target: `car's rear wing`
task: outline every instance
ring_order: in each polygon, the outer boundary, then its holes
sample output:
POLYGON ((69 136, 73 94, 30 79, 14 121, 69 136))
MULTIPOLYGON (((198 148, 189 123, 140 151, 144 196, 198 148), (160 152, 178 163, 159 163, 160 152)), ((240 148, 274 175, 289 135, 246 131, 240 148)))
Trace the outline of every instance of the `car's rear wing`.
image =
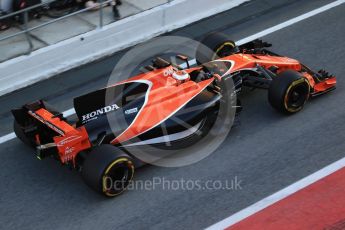
POLYGON ((20 108, 12 110, 15 121, 18 125, 22 134, 32 143, 34 143, 37 149, 37 155, 39 158, 43 158, 47 156, 55 155, 60 159, 63 164, 71 161, 75 164, 75 158, 78 153, 83 150, 91 147, 91 144, 88 138, 88 135, 84 127, 76 127, 68 123, 61 113, 56 110, 43 101, 36 101, 36 102, 24 105, 20 108))

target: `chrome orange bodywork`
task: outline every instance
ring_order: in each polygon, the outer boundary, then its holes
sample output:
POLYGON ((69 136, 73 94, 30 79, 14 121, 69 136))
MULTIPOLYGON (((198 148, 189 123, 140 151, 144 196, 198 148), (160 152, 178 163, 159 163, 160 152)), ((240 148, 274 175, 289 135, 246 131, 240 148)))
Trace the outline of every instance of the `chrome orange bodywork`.
POLYGON ((126 141, 143 133, 158 125, 168 118, 201 92, 215 80, 213 78, 197 83, 193 81, 187 81, 181 82, 175 79, 170 75, 171 71, 169 71, 171 67, 166 67, 168 68, 158 70, 141 75, 119 83, 120 84, 137 80, 143 80, 151 83, 144 107, 137 115, 134 122, 111 142, 113 144, 117 144, 126 141))
MULTIPOLYGON (((210 79, 197 83, 193 81, 188 81, 181 83, 171 77, 170 67, 160 69, 142 74, 116 84, 117 85, 140 80, 148 81, 152 84, 147 97, 147 103, 137 116, 135 120, 127 129, 114 139, 111 143, 116 144, 126 141, 139 135, 147 131, 161 123, 203 90, 214 81, 214 77, 210 79)), ((239 53, 214 61, 228 61, 232 63, 231 68, 223 75, 227 75, 245 69, 252 69, 259 65, 267 69, 273 66, 279 67, 277 73, 289 70, 293 70, 301 72, 302 66, 299 61, 286 57, 265 55, 263 54, 247 54, 239 53)), ((323 82, 316 83, 312 76, 306 72, 302 74, 308 81, 311 88, 316 93, 327 90, 335 86, 336 82, 335 78, 329 79, 323 82)), ((189 73, 202 67, 195 67, 185 70, 189 73)))
MULTIPOLYGON (((259 65, 267 69, 268 69, 272 66, 275 66, 279 68, 277 72, 278 73, 288 70, 294 70, 298 72, 301 72, 302 68, 302 64, 297 60, 286 57, 273 56, 260 54, 235 54, 218 60, 229 60, 234 61, 234 66, 230 72, 234 72, 238 71, 242 69, 251 68, 255 68, 256 65, 259 65)), ((336 78, 334 77, 324 80, 326 81, 316 82, 310 74, 306 72, 302 72, 301 74, 307 79, 311 88, 315 94, 323 92, 335 87, 336 83, 336 78)))
MULTIPOLYGON (((111 144, 119 144, 138 136, 150 130, 165 121, 205 89, 212 84, 214 80, 218 80, 227 75, 243 70, 250 69, 254 69, 258 66, 268 69, 275 66, 278 73, 288 70, 294 70, 300 72, 308 81, 313 93, 318 94, 329 90, 335 87, 336 83, 335 77, 319 80, 308 71, 302 71, 304 66, 297 60, 286 57, 263 54, 254 54, 238 53, 213 61, 216 62, 230 62, 231 66, 224 72, 224 76, 214 75, 208 79, 198 82, 190 80, 180 81, 172 77, 173 70, 171 66, 155 70, 135 76, 129 79, 120 82, 110 87, 133 82, 143 82, 149 85, 148 91, 145 98, 145 103, 136 116, 133 122, 121 133, 112 140, 111 144)), ((86 129, 82 126, 78 128, 74 127, 58 117, 54 118, 53 114, 44 108, 29 114, 59 134, 53 138, 57 148, 62 164, 71 161, 75 164, 75 159, 78 153, 91 147, 91 144, 86 129)), ((184 70, 189 73, 193 71, 203 69, 199 66, 184 70)), ((36 143, 40 140, 39 136, 36 136, 36 143)))

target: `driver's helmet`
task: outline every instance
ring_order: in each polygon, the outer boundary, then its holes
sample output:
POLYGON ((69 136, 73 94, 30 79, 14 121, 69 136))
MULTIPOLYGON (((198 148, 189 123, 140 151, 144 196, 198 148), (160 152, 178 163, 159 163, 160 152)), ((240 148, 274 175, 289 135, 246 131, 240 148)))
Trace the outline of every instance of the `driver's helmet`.
POLYGON ((176 71, 172 74, 172 76, 173 78, 180 81, 185 81, 190 79, 190 75, 184 70, 178 70, 176 71))

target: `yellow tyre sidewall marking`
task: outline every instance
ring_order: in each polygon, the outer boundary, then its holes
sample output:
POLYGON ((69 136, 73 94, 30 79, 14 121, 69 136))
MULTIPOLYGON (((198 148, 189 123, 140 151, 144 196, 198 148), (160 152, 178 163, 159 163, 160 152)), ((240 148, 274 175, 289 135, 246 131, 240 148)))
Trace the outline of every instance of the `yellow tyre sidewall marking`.
POLYGON ((229 41, 224 43, 218 48, 217 48, 212 58, 212 60, 215 60, 218 55, 218 52, 222 50, 225 46, 232 46, 230 47, 235 48, 235 46, 234 42, 231 42, 229 41))
POLYGON ((116 194, 112 194, 107 192, 106 186, 107 176, 106 176, 109 172, 116 164, 125 162, 129 162, 131 166, 131 168, 130 170, 132 171, 131 176, 128 181, 131 181, 134 175, 134 169, 133 162, 127 158, 123 157, 112 162, 106 169, 103 175, 102 180, 102 189, 104 194, 108 196, 115 196, 119 195, 125 191, 125 189, 124 189, 120 192, 116 194))
POLYGON ((293 113, 296 112, 300 111, 307 100, 308 100, 310 92, 310 85, 307 79, 305 78, 301 78, 291 83, 287 90, 285 94, 284 102, 284 106, 286 110, 293 113), (289 93, 293 87, 299 84, 303 83, 305 82, 308 86, 308 96, 306 100, 303 105, 298 108, 294 109, 288 107, 287 103, 288 101, 288 97, 289 93))

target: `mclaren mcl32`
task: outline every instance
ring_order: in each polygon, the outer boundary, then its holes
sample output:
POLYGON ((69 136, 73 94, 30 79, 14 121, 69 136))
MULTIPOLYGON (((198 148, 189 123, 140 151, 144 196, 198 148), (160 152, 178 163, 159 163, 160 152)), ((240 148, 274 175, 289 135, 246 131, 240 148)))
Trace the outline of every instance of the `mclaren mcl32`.
MULTIPOLYGON (((32 102, 12 111, 14 118, 14 130, 18 138, 26 144, 36 149, 37 158, 53 157, 62 163, 80 171, 86 184, 103 194, 110 197, 118 195, 124 191, 132 179, 135 169, 143 163, 126 149, 129 145, 148 145, 155 146, 164 145, 167 138, 171 147, 195 144, 200 139, 195 137, 197 132, 201 139, 203 134, 208 132, 212 126, 221 105, 240 94, 242 87, 266 89, 268 93, 268 102, 276 111, 286 114, 293 114, 301 111, 308 99, 330 92, 336 87, 336 78, 324 70, 314 71, 297 60, 274 53, 268 49, 272 44, 257 40, 238 46, 225 35, 215 33, 207 36, 200 43, 195 56, 198 66, 192 67, 188 65, 188 58, 182 55, 177 56, 181 61, 186 62, 186 68, 182 68, 158 57, 153 60, 151 65, 145 67, 145 72, 118 83, 74 99, 74 106, 78 119, 74 122, 70 121, 61 113, 43 101, 32 102), (194 128, 192 132, 177 120, 194 128), (115 181, 117 186, 110 186, 115 181), (164 132, 160 128, 164 124, 164 132)), ((240 112, 240 102, 236 98, 236 113, 240 112)))

